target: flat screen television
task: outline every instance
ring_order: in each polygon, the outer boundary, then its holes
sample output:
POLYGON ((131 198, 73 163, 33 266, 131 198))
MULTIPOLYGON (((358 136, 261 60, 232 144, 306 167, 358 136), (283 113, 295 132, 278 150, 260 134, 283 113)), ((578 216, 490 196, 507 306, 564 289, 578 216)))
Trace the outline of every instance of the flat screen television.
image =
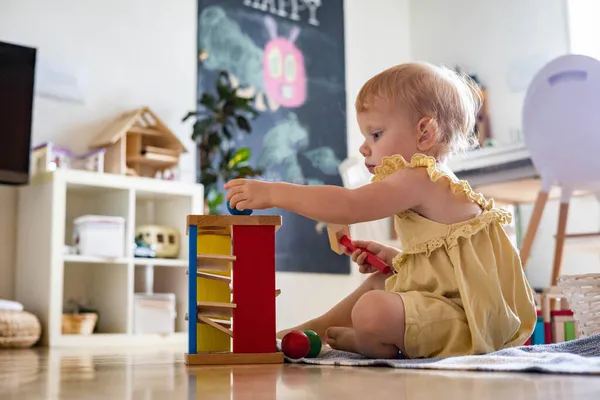
POLYGON ((23 185, 29 183, 30 169, 31 135, 36 59, 37 53, 36 49, 0 41, 0 184, 17 185, 23 185))

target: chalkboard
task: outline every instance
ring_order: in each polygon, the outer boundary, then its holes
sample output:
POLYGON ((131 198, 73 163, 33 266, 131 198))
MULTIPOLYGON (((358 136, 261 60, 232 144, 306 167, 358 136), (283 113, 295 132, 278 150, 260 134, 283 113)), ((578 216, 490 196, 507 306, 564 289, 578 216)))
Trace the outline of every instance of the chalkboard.
MULTIPOLYGON (((252 164, 264 170, 263 179, 309 185, 343 185, 338 170, 339 163, 347 157, 347 147, 343 0, 198 0, 198 95, 212 89, 219 70, 226 70, 241 86, 249 86, 248 92, 256 96, 255 106, 262 112, 252 123, 253 133, 239 137, 236 145, 252 148, 252 164)), ((337 274, 350 274, 348 257, 338 255, 330 249, 327 233, 318 222, 283 210, 271 209, 255 211, 255 215, 276 214, 283 215, 283 225, 276 235, 276 263, 278 271, 311 272, 337 274)))

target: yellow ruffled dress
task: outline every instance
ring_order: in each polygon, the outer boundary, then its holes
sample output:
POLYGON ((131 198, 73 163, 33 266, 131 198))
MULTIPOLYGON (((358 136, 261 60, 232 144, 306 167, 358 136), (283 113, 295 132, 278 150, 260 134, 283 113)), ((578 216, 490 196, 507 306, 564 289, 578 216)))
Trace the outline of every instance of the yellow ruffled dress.
POLYGON ((402 168, 425 168, 432 181, 447 180, 452 191, 457 195, 465 195, 481 207, 482 213, 473 219, 450 225, 434 222, 410 210, 395 215, 396 232, 401 243, 401 252, 393 261, 394 273, 386 282, 386 290, 400 294, 405 306, 405 356, 410 358, 441 357, 489 353, 500 349, 524 344, 533 332, 537 317, 533 292, 525 276, 518 252, 501 226, 511 221, 509 212, 494 207, 493 200, 487 200, 480 194, 473 191, 467 182, 460 181, 437 165, 435 158, 416 153, 409 163, 400 155, 385 158, 376 169, 372 181, 379 181, 402 168))

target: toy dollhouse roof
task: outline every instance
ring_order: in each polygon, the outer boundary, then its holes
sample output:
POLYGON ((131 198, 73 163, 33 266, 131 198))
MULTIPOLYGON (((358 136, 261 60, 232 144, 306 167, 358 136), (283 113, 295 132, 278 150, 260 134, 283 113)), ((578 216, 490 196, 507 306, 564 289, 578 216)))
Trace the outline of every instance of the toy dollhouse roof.
POLYGON ((174 133, 147 107, 144 107, 128 112, 122 115, 110 124, 91 141, 90 148, 98 148, 110 146, 125 138, 128 133, 151 136, 157 139, 161 142, 161 147, 177 150, 181 153, 187 152, 186 148, 174 133))

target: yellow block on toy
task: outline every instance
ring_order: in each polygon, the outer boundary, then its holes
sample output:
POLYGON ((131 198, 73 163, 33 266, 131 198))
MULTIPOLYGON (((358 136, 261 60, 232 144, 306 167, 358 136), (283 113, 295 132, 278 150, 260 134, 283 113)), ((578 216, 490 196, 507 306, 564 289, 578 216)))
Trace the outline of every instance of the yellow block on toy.
MULTIPOLYGON (((230 337, 224 333, 206 324, 197 324, 197 352, 223 352, 230 351, 230 337)), ((197 301, 208 302, 230 303, 231 299, 231 291, 228 283, 215 280, 197 277, 197 301)), ((217 234, 213 233, 203 233, 200 231, 198 235, 197 246, 198 254, 231 255, 231 239, 230 235, 217 234)), ((206 270, 209 274, 231 277, 231 265, 230 263, 226 271, 218 271, 206 270)), ((222 320, 227 318, 214 316, 222 320)))

